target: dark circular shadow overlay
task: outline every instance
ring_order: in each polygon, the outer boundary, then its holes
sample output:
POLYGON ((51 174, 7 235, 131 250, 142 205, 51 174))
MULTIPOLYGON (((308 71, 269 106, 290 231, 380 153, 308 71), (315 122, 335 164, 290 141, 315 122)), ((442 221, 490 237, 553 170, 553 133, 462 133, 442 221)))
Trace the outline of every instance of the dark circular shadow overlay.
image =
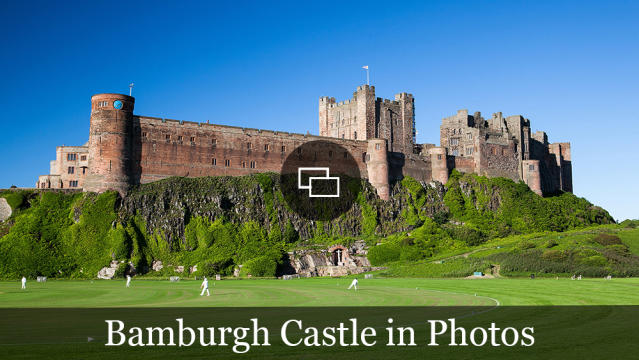
MULTIPOLYGON (((350 210, 362 188, 360 170, 355 159, 347 149, 333 142, 322 140, 318 140, 305 143, 295 148, 287 157, 283 164, 280 176, 280 185, 285 200, 291 210, 307 220, 313 220, 330 221, 350 210), (298 189, 298 168, 329 168, 329 177, 339 177, 339 197, 310 197, 309 189, 298 189)), ((327 173, 323 170, 306 170, 302 172, 301 182, 302 186, 312 185, 312 195, 336 195, 337 179, 324 179, 327 173), (318 177, 312 180, 311 177, 318 177)))

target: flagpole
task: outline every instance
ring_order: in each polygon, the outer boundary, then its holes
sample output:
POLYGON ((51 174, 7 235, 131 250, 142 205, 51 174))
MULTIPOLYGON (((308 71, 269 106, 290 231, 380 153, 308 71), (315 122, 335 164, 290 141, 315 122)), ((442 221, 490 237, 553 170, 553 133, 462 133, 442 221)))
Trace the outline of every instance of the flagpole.
POLYGON ((370 85, 369 76, 369 66, 367 65, 361 67, 366 70, 366 77, 367 83, 365 84, 370 85))

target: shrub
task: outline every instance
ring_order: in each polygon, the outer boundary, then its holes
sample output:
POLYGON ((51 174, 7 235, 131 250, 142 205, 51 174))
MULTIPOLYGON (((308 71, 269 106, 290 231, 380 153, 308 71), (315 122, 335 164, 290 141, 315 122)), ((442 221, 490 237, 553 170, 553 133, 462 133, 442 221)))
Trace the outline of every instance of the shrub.
POLYGON ((546 242, 545 247, 548 248, 552 248, 559 245, 557 241, 553 239, 550 239, 546 242))
POLYGON ((423 253, 418 247, 408 245, 410 246, 402 246, 400 252, 400 260, 407 261, 415 261, 420 260, 424 258, 424 254, 423 253))
POLYGON ((620 223, 621 226, 625 228, 635 228, 639 226, 639 220, 634 220, 626 219, 620 223))
POLYGON ((401 250, 400 246, 394 243, 385 243, 372 247, 368 251, 368 258, 372 266, 378 266, 390 262, 399 260, 401 255, 401 250))
POLYGON ((241 275, 247 275, 249 274, 256 277, 274 277, 276 273, 277 263, 272 256, 264 255, 250 260, 246 262, 242 268, 241 275))
POLYGON ((470 226, 466 225, 456 226, 450 228, 450 234, 452 238, 463 241, 469 246, 476 246, 481 244, 485 242, 486 238, 484 234, 479 230, 470 226))
POLYGON ((600 234, 599 234, 593 238, 593 240, 601 245, 605 246, 612 245, 618 245, 622 244, 621 240, 618 236, 604 233, 600 234))
POLYGON ((521 250, 525 250, 535 248, 535 244, 533 242, 529 241, 522 241, 518 244, 517 245, 517 249, 521 250))

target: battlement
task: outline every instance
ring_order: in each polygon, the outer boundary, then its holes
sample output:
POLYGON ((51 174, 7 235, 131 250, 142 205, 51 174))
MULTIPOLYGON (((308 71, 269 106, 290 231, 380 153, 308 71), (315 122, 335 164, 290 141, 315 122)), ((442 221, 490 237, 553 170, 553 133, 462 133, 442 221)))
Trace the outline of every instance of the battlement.
POLYGON ((230 134, 252 136, 277 137, 304 141, 313 140, 325 140, 329 139, 336 142, 345 144, 350 143, 363 143, 367 142, 363 140, 347 139, 333 139, 329 137, 309 134, 294 133, 288 132, 265 129, 249 128, 219 124, 215 124, 208 122, 196 122, 170 119, 137 115, 136 117, 143 123, 159 125, 165 124, 178 129, 186 129, 215 132, 230 134))
POLYGON ((357 87, 357 92, 364 91, 370 91, 374 92, 375 88, 375 86, 367 85, 361 85, 357 87))
POLYGON ((361 174, 375 187, 380 198, 389 199, 390 182, 411 176, 420 181, 446 182, 452 169, 493 177, 497 176, 525 182, 538 194, 572 190, 571 143, 548 143, 546 132, 538 131, 531 135, 529 120, 520 115, 505 116, 497 111, 487 120, 478 111, 470 115, 467 109, 458 110, 454 115, 443 118, 440 130, 440 144, 415 144, 414 96, 406 92, 396 93, 393 99, 376 98, 374 85, 357 86, 352 98, 337 102, 334 97, 323 96, 319 98, 319 135, 304 134, 193 121, 138 115, 133 114, 135 98, 121 94, 96 94, 91 99, 91 116, 89 140, 84 146, 60 146, 56 148, 56 160, 51 161, 50 174, 38 177, 37 188, 81 188, 86 191, 116 190, 124 194, 131 185, 155 181, 171 176, 236 176, 268 171, 280 172, 283 160, 301 145, 310 141, 325 140, 341 145, 356 159, 361 174))

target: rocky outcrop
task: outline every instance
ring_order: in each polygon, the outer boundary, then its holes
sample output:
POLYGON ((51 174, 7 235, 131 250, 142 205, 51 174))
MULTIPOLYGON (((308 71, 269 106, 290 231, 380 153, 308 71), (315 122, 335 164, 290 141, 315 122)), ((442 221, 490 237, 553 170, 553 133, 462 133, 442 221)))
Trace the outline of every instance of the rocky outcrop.
POLYGON ((347 248, 340 245, 334 246, 327 249, 315 250, 317 249, 302 249, 288 253, 288 258, 286 268, 288 273, 283 276, 298 275, 302 277, 325 276, 344 276, 352 274, 357 274, 369 271, 376 270, 381 268, 372 267, 366 256, 367 250, 366 244, 362 241, 358 241, 347 248), (334 253, 338 250, 345 253, 340 253, 339 256, 334 253))
POLYGON ((153 271, 158 271, 162 270, 163 266, 162 261, 154 260, 152 263, 151 267, 153 271))
MULTIPOLYGON (((138 215, 146 222, 146 228, 162 236, 167 242, 183 241, 185 228, 191 218, 197 216, 205 217, 212 221, 222 217, 233 223, 239 224, 253 220, 268 230, 277 225, 281 227, 290 222, 298 233, 301 240, 311 238, 316 231, 317 223, 302 218, 290 209, 282 197, 277 174, 267 173, 259 176, 233 177, 171 178, 139 186, 132 189, 122 201, 120 209, 122 220, 138 215), (272 203, 268 204, 266 199, 272 199, 272 203), (271 223, 276 219, 278 223, 271 223)), ((401 214, 411 200, 409 191, 398 182, 392 186, 390 201, 382 201, 377 197, 375 189, 369 184, 365 182, 362 188, 362 197, 367 205, 377 213, 377 234, 384 235, 410 230, 411 226, 406 224, 401 214)), ((362 231, 362 205, 356 202, 348 212, 330 222, 323 222, 323 226, 335 235, 359 237, 362 231)), ((423 214, 432 215, 444 209, 443 200, 445 189, 441 184, 435 182, 428 184, 424 183, 428 200, 423 204, 423 214)))
POLYGON ((12 210, 10 206, 5 198, 0 198, 0 221, 4 221, 8 219, 11 215, 12 214, 12 210))
POLYGON ((120 264, 119 262, 114 260, 115 261, 111 261, 109 267, 105 267, 100 270, 99 271, 97 275, 98 279, 112 279, 115 275, 116 271, 117 271, 120 264))

